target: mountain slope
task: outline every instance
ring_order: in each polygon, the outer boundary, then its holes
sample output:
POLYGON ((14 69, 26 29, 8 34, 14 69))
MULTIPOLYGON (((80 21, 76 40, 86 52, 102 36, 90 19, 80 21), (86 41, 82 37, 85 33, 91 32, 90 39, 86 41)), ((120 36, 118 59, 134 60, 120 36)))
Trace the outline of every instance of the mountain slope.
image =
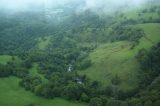
POLYGON ((93 65, 90 67, 88 69, 79 71, 80 74, 85 74, 90 78, 93 80, 95 80, 99 81, 104 85, 111 85, 111 80, 117 75, 119 76, 121 81, 120 85, 117 85, 121 88, 120 89, 124 90, 124 91, 133 89, 137 87, 138 79, 138 73, 140 69, 140 66, 138 62, 135 57, 140 49, 144 48, 146 49, 150 49, 152 46, 160 41, 160 24, 156 23, 149 23, 145 24, 142 24, 134 25, 134 27, 138 27, 143 29, 146 35, 145 36, 141 38, 139 43, 135 48, 131 49, 132 45, 130 42, 117 42, 113 43, 105 44, 100 45, 97 49, 95 49, 93 53, 90 53, 88 58, 91 60, 93 65))

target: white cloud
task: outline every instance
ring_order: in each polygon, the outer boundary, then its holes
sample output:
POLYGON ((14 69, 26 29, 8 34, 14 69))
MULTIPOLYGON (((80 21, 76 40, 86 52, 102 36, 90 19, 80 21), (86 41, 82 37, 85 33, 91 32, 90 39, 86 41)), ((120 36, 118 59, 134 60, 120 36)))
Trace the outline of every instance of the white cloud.
POLYGON ((147 0, 0 0, 0 8, 16 9, 25 8, 31 8, 35 6, 39 6, 46 5, 47 7, 52 6, 56 6, 63 5, 67 3, 71 3, 75 2, 84 1, 86 2, 86 7, 89 8, 98 8, 103 7, 108 8, 112 7, 117 8, 115 7, 121 6, 126 4, 131 6, 135 6, 140 5, 146 1, 147 0))
POLYGON ((3 8, 13 9, 26 8, 30 5, 34 5, 32 4, 36 5, 39 5, 43 3, 45 1, 43 0, 33 0, 35 1, 31 0, 0 0, 0 7, 3 8))
POLYGON ((116 6, 126 5, 125 4, 134 6, 139 5, 140 5, 148 0, 86 0, 86 5, 89 7, 95 7, 106 6, 110 6, 108 7, 113 6, 115 7, 116 6))

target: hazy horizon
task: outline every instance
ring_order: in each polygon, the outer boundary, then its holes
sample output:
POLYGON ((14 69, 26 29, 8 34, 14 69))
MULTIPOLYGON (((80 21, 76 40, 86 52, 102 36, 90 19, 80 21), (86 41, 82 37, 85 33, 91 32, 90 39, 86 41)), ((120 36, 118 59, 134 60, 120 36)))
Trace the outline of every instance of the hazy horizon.
POLYGON ((136 6, 140 6, 147 1, 149 0, 123 0, 119 1, 115 0, 97 0, 99 1, 95 0, 75 0, 77 1, 73 0, 33 0, 35 1, 31 0, 0 0, 0 8, 12 10, 16 10, 18 11, 22 9, 32 9, 34 7, 41 7, 43 6, 47 8, 48 7, 57 7, 62 6, 73 5, 75 3, 79 3, 79 5, 81 5, 80 2, 84 2, 84 4, 82 8, 88 8, 92 9, 103 8, 107 9, 110 8, 118 8, 122 6, 126 6, 125 5, 134 7, 136 6))

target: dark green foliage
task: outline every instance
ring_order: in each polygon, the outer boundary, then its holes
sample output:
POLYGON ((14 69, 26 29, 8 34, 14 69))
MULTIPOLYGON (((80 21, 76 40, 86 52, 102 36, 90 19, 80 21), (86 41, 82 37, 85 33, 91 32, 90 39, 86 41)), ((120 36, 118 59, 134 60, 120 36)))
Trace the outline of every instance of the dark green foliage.
POLYGON ((77 83, 71 82, 64 88, 64 90, 62 96, 63 96, 68 99, 73 100, 79 100, 80 98, 78 97, 81 97, 82 91, 77 83))
POLYGON ((24 77, 22 81, 21 80, 20 85, 26 89, 26 90, 30 90, 36 94, 37 95, 47 98, 51 99, 57 97, 61 97, 70 100, 77 100, 85 102, 87 102, 93 97, 96 95, 98 95, 99 90, 97 90, 99 84, 97 83, 99 82, 91 82, 87 80, 86 79, 84 76, 80 76, 75 73, 69 72, 65 72, 63 73, 59 72, 55 72, 51 74, 53 75, 48 76, 48 78, 49 82, 44 84, 42 83, 41 78, 37 77, 33 77, 29 76, 24 77))
POLYGON ((25 60, 22 65, 22 67, 26 67, 28 69, 32 67, 32 62, 29 60, 25 60))
MULTIPOLYGON (((54 92, 52 86, 49 84, 45 84, 47 85, 42 85, 41 91, 40 89, 39 92, 38 92, 40 96, 44 96, 43 97, 51 99, 52 98, 57 97, 53 94, 57 91, 54 92)), ((58 93, 59 93, 59 92, 58 91, 58 93)))
POLYGON ((113 92, 113 90, 112 86, 107 86, 104 91, 104 94, 108 96, 112 96, 113 92))
POLYGON ((141 104, 143 100, 144 106, 153 106, 153 102, 151 101, 156 101, 159 96, 159 89, 160 89, 159 85, 160 65, 160 43, 158 43, 158 44, 154 46, 148 51, 144 49, 141 49, 138 54, 137 57, 137 58, 139 61, 141 65, 142 71, 140 73, 140 87, 146 87, 147 89, 138 95, 140 96, 142 101, 140 102, 141 104))
POLYGON ((158 100, 154 102, 154 106, 159 106, 160 104, 160 100, 158 100))
POLYGON ((158 10, 158 14, 160 17, 160 10, 158 10))
POLYGON ((136 106, 143 106, 143 104, 141 103, 137 103, 136 106))
POLYGON ((151 83, 155 77, 157 77, 160 73, 160 60, 159 62, 160 58, 160 44, 159 42, 156 46, 152 47, 152 48, 149 52, 144 49, 140 50, 138 54, 137 58, 139 61, 141 65, 143 72, 141 74, 141 86, 145 86, 151 83))
POLYGON ((11 75, 15 75, 15 76, 23 78, 24 77, 28 74, 28 70, 24 67, 18 66, 13 62, 8 62, 8 64, 4 66, 5 65, 0 65, 0 77, 6 77, 11 75))
POLYGON ((142 102, 138 99, 130 99, 132 100, 128 101, 128 105, 131 106, 135 106, 140 104, 142 102))
POLYGON ((80 66, 76 66, 80 69, 83 70, 91 66, 92 65, 91 60, 86 60, 82 61, 79 65, 80 66))
POLYGON ((125 27, 117 26, 119 27, 115 27, 113 32, 110 34, 115 35, 111 37, 114 37, 110 39, 113 41, 124 41, 124 40, 138 43, 139 39, 145 35, 143 31, 144 30, 129 27, 125 27))
POLYGON ((104 105, 108 102, 108 98, 104 96, 100 96, 100 98, 102 102, 102 106, 106 106, 104 105))
POLYGON ((128 106, 128 103, 127 102, 123 102, 119 105, 122 106, 128 106))
POLYGON ((27 90, 31 90, 33 93, 35 91, 35 87, 41 84, 42 82, 40 77, 33 77, 27 76, 25 77, 24 77, 22 81, 20 83, 21 87, 22 86, 27 90))
POLYGON ((9 67, 1 65, 0 66, 0 77, 7 77, 11 75, 12 73, 12 68, 8 66, 9 67))
POLYGON ((80 100, 86 102, 90 101, 89 100, 89 97, 84 93, 82 93, 81 96, 80 100))
POLYGON ((26 68, 18 67, 14 69, 13 70, 13 75, 17 76, 18 77, 22 78, 28 75, 29 72, 28 71, 26 68))
POLYGON ((111 100, 107 102, 105 106, 121 106, 121 102, 117 100, 111 100))
POLYGON ((152 101, 146 101, 144 104, 144 106, 153 106, 153 105, 152 101))
POLYGON ((97 97, 93 98, 92 98, 89 103, 89 106, 102 106, 103 104, 101 99, 99 98, 95 98, 97 97))
POLYGON ((121 100, 126 100, 126 98, 134 97, 137 93, 139 90, 140 89, 134 89, 126 92, 121 90, 118 90, 117 94, 117 98, 121 100))
POLYGON ((111 80, 112 84, 117 85, 119 85, 121 81, 121 80, 116 74, 114 78, 113 76, 112 82, 111 80))

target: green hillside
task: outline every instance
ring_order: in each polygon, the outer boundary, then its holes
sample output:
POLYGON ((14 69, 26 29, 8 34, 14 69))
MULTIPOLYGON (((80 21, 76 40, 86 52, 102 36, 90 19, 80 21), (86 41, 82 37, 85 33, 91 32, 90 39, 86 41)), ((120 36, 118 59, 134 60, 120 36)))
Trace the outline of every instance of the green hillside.
POLYGON ((156 23, 150 23, 146 24, 142 24, 134 25, 134 27, 139 27, 143 29, 144 29, 146 36, 145 36, 140 39, 140 43, 133 49, 131 49, 131 45, 132 46, 130 42, 117 42, 113 43, 105 44, 100 45, 97 49, 96 48, 92 54, 91 52, 88 58, 92 61, 93 65, 90 67, 88 69, 79 71, 80 74, 85 74, 90 78, 93 80, 97 80, 101 82, 104 85, 111 85, 111 81, 117 74, 120 78, 121 82, 119 86, 124 91, 133 89, 137 87, 138 79, 138 75, 140 68, 140 66, 135 57, 140 49, 144 48, 148 49, 152 47, 152 46, 160 41, 160 24, 156 23))
POLYGON ((108 0, 101 3, 99 1, 93 0, 90 6, 90 0, 86 2, 86 0, 70 0, 74 3, 58 6, 60 7, 48 7, 45 6, 51 3, 34 7, 33 11, 27 9, 22 11, 18 10, 17 11, 13 10, 0 8, 0 106, 160 106, 160 0, 147 0, 142 3, 142 1, 135 1, 131 2, 126 0, 118 1, 108 0), (134 3, 131 7, 130 3, 134 3))

